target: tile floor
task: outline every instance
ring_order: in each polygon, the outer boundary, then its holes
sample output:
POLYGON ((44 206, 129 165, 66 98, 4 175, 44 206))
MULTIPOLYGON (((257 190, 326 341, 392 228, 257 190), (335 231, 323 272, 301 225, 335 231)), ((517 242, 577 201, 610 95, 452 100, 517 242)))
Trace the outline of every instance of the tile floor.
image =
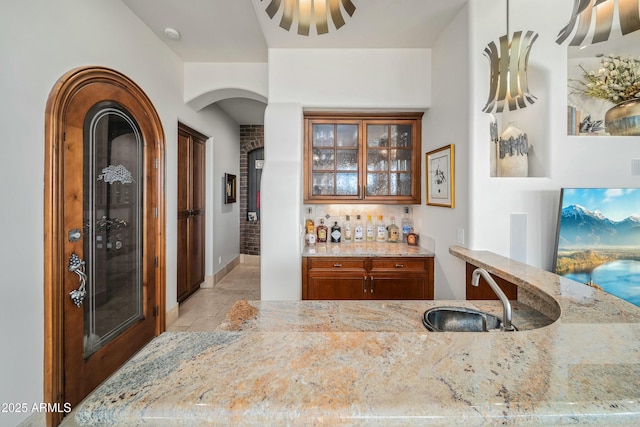
POLYGON ((213 331, 225 318, 227 313, 236 301, 241 299, 260 300, 260 266, 242 263, 237 266, 219 282, 211 288, 200 288, 179 306, 179 317, 166 331, 174 332, 187 331, 191 332, 198 331, 213 331))

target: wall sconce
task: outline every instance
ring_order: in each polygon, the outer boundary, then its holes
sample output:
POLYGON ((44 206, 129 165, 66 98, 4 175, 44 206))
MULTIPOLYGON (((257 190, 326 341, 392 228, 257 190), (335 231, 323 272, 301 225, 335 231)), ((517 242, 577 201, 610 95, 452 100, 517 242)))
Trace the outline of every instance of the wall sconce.
POLYGON ((569 44, 571 46, 578 46, 582 45, 592 26, 592 19, 595 15, 595 24, 593 32, 592 44, 607 41, 610 35, 612 28, 615 5, 617 4, 618 17, 622 34, 625 35, 640 29, 640 2, 637 0, 574 0, 574 5, 571 17, 567 25, 559 32, 556 43, 561 44, 567 39, 576 27, 577 23, 577 29, 572 40, 569 44))
POLYGON ((489 113, 495 111, 499 113, 503 111, 506 103, 509 110, 515 110, 519 108, 524 108, 529 104, 533 104, 537 98, 529 92, 527 77, 528 61, 531 47, 539 35, 532 31, 527 31, 523 36, 523 31, 514 32, 510 42, 509 39, 509 1, 507 0, 507 33, 499 39, 500 51, 492 40, 484 50, 484 55, 490 60, 490 87, 489 96, 483 112, 489 113))
POLYGON ((349 16, 353 16, 356 8, 354 4, 349 0, 271 0, 265 11, 272 20, 278 11, 284 6, 282 17, 279 26, 289 32, 293 21, 298 21, 298 34, 308 36, 310 27, 312 20, 315 22, 317 34, 325 34, 329 31, 327 18, 328 12, 336 29, 341 28, 345 23, 340 5, 341 5, 349 16))

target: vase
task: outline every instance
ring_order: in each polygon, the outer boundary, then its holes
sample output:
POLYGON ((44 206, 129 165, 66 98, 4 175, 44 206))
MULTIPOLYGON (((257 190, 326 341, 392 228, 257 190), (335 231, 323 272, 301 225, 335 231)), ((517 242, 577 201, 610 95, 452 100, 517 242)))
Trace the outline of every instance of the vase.
POLYGON ((610 135, 617 136, 640 136, 640 99, 631 99, 620 103, 609 109, 605 115, 605 126, 606 130, 610 135))
POLYGON ((510 122, 507 128, 502 134, 497 144, 496 163, 497 161, 497 176, 502 177, 528 177, 528 155, 529 147, 527 134, 516 127, 514 122, 510 122))

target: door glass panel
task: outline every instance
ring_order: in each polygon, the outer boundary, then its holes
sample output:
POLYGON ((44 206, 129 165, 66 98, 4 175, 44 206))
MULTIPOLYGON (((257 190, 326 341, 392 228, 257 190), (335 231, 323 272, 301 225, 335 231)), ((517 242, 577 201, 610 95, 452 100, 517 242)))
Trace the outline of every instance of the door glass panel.
POLYGON ((138 125, 124 108, 113 102, 105 102, 96 105, 86 115, 84 127, 84 169, 83 173, 84 203, 83 215, 84 233, 84 254, 88 279, 87 288, 87 297, 84 304, 84 358, 88 357, 140 320, 144 318, 142 288, 142 233, 143 229, 142 188, 144 183, 143 170, 142 139, 138 125))
POLYGON ((388 175, 385 173, 367 173, 367 195, 374 196, 388 195, 389 191, 389 184, 388 175))
POLYGON ((367 171, 388 171, 388 150, 372 149, 367 149, 367 171))
POLYGON ((389 143, 388 137, 389 131, 389 126, 385 125, 367 125, 367 147, 388 147, 389 143))
POLYGON ((313 149, 313 170, 332 170, 335 168, 334 155, 334 149, 313 149))
POLYGON ((337 146, 342 147, 358 147, 358 125, 337 125, 337 146))
POLYGON ((330 147, 334 146, 334 124, 313 124, 313 147, 330 147))
POLYGON ((313 190, 313 195, 330 195, 334 194, 334 173, 313 173, 312 180, 313 190))
POLYGON ((412 143, 412 125, 391 125, 391 147, 410 147, 412 143))
POLYGON ((357 157, 358 153, 357 150, 337 150, 337 170, 346 171, 353 171, 357 170, 357 157))
POLYGON ((392 173, 390 176, 390 195, 400 195, 404 196, 407 195, 411 195, 412 177, 410 173, 392 173))
POLYGON ((260 191, 262 167, 261 165, 264 160, 264 148, 259 148, 250 152, 248 156, 248 212, 256 212, 256 220, 260 220, 260 191))
POLYGON ((358 180, 357 173, 336 173, 336 185, 337 195, 358 195, 358 180))
POLYGON ((393 149, 391 151, 391 166, 390 171, 411 171, 412 163, 411 165, 412 154, 411 150, 393 149))

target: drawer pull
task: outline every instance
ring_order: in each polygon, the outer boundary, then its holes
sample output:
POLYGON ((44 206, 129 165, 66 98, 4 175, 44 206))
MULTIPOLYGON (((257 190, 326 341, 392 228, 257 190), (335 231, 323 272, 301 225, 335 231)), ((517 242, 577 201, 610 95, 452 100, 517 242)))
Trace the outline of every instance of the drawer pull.
POLYGON ((402 264, 395 264, 395 268, 404 268, 404 265, 402 264))
POLYGON ((335 263, 334 262, 333 267, 338 268, 342 267, 342 264, 338 263, 335 263))

